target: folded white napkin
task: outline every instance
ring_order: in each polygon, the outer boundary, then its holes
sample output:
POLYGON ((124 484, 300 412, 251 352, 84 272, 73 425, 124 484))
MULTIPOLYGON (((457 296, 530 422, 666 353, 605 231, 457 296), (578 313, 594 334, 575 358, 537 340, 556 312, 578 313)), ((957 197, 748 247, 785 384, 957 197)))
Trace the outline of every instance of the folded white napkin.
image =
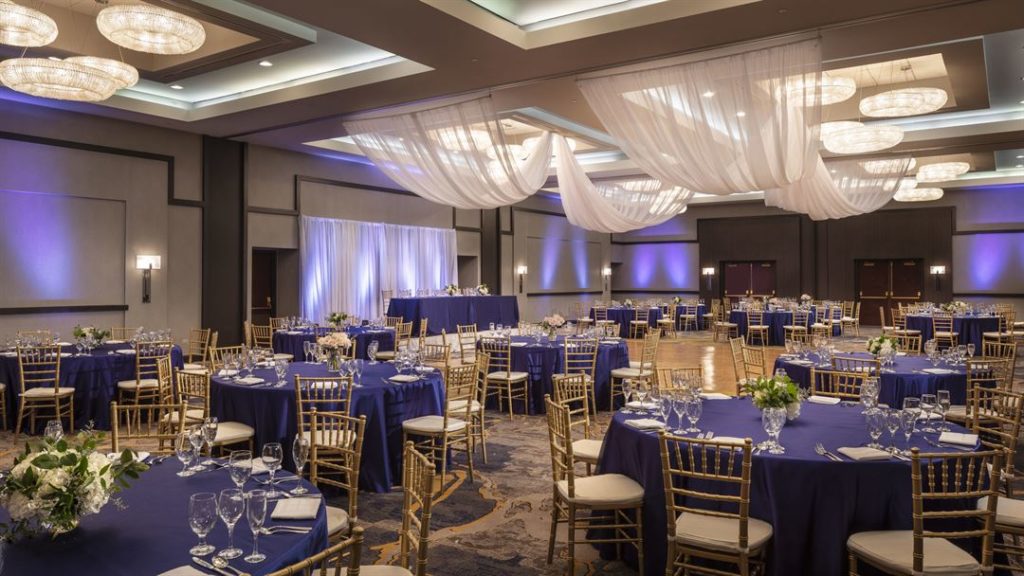
POLYGON ((953 370, 942 368, 926 368, 921 371, 930 374, 953 374, 954 372, 953 370))
POLYGON ((269 471, 265 464, 261 458, 254 458, 251 460, 252 466, 252 475, 256 475, 269 473, 269 471))
POLYGON ((620 341, 621 340, 615 339, 606 339, 599 342, 602 344, 613 345, 617 345, 620 341))
POLYGON ((813 403, 827 405, 835 405, 840 403, 841 399, 837 397, 833 397, 812 395, 813 396, 808 397, 806 401, 813 403))
POLYGON ((841 447, 836 451, 854 461, 871 461, 888 460, 891 458, 890 454, 884 451, 869 447, 841 447))
POLYGON ((728 395, 722 393, 712 392, 704 392, 700 394, 700 398, 707 400, 728 400, 733 398, 728 395))
POLYGON ((304 333, 301 331, 296 331, 292 330, 294 331, 288 331, 287 334, 292 335, 299 335, 304 333))
POLYGON ((295 357, 291 354, 281 353, 276 353, 272 356, 274 360, 291 360, 295 357))
POLYGON ((392 382, 405 383, 415 382, 415 381, 419 380, 419 377, 415 375, 397 374, 387 379, 392 382))
POLYGON ((60 352, 60 357, 62 357, 63 358, 72 356, 72 354, 71 353, 63 352, 61 354, 60 352))
POLYGON ((135 354, 135 350, 131 349, 119 349, 115 351, 120 354, 130 355, 134 355, 135 354))
POLYGON ((157 576, 208 576, 209 572, 202 571, 195 568, 191 565, 184 565, 162 573, 157 576))
POLYGON ((665 424, 662 422, 657 420, 645 418, 637 419, 626 420, 625 424, 639 430, 656 430, 665 428, 665 424))
POLYGON ((789 363, 798 365, 807 366, 813 365, 813 362, 809 360, 801 359, 794 359, 786 361, 789 363))
POLYGON ((69 342, 64 341, 60 341, 56 343, 57 346, 66 347, 64 346, 69 346, 73 345, 69 342))
POLYGON ((17 352, 5 352, 1 354, 0 355, 1 355, 5 357, 17 357, 17 352))
POLYGON ((528 345, 528 343, 526 342, 514 342, 510 343, 511 348, 512 347, 524 347, 528 345))
MULTIPOLYGON (((149 452, 140 451, 142 452, 135 452, 135 460, 138 462, 143 462, 150 456, 149 452)), ((120 453, 112 452, 107 454, 108 458, 112 461, 118 460, 121 456, 120 453)))
POLYGON ((266 380, 261 378, 253 376, 237 379, 236 382, 241 384, 252 385, 262 383, 266 380))
POLYGON ((937 440, 942 443, 952 444, 973 447, 977 445, 979 435, 967 433, 947 432, 942 432, 937 440))
POLYGON ((633 401, 626 404, 626 406, 630 408, 641 409, 653 409, 657 407, 657 404, 654 402, 647 402, 633 401))
POLYGON ((112 339, 106 341, 106 344, 114 345, 117 344, 122 344, 126 342, 123 340, 118 340, 112 339))
POLYGON ((271 515, 271 520, 314 520, 321 504, 321 498, 311 498, 303 497, 301 498, 295 498, 285 499, 278 501, 271 515))
POLYGON ((436 369, 435 367, 429 366, 423 366, 421 367, 417 367, 416 370, 418 373, 422 373, 424 374, 429 373, 433 373, 436 369))
POLYGON ((234 376, 238 374, 238 370, 224 369, 223 369, 218 372, 217 376, 224 377, 234 376))
POLYGON ((710 440, 714 442, 733 444, 742 445, 745 443, 745 439, 743 438, 727 436, 715 436, 710 440))

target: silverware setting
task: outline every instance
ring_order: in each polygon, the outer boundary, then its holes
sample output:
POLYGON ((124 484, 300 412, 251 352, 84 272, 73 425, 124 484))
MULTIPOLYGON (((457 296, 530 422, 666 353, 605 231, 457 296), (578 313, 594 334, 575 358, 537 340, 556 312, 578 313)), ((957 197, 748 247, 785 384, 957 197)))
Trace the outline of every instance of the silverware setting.
POLYGON ((974 451, 974 449, 969 447, 955 445, 943 443, 936 441, 931 439, 926 436, 922 435, 922 438, 929 444, 936 447, 941 448, 947 448, 965 452, 974 451))
POLYGON ((260 529, 260 533, 264 535, 271 535, 280 533, 297 534, 305 534, 311 531, 311 527, 293 526, 280 525, 276 526, 264 527, 260 529))
POLYGON ((195 564, 222 576, 237 576, 235 573, 219 568, 212 564, 196 556, 192 556, 192 560, 195 564))
POLYGON ((839 462, 845 461, 838 455, 833 453, 825 448, 821 442, 815 444, 815 452, 820 455, 824 456, 834 461, 839 462))
POLYGON ((252 575, 234 567, 230 565, 226 559, 216 556, 212 557, 212 562, 216 568, 226 569, 231 571, 238 576, 250 576, 252 575))

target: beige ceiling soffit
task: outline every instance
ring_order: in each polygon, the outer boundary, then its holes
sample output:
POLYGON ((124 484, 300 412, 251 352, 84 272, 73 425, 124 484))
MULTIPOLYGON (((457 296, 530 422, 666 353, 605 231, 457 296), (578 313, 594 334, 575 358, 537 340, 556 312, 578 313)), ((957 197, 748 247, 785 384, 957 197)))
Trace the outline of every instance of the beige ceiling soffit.
POLYGON ((678 0, 654 4, 532 31, 527 31, 471 2, 462 0, 420 0, 421 2, 520 48, 527 50, 581 39, 662 22, 759 2, 762 0, 678 0))

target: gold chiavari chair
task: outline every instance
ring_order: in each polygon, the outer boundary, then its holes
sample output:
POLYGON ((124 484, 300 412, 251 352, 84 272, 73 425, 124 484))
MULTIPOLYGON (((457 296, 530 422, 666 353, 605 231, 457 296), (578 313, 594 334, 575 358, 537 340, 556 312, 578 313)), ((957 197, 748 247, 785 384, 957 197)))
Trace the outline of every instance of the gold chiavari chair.
POLYGON ((666 574, 705 573, 698 560, 719 562, 736 566, 735 570, 717 569, 713 574, 753 574, 763 567, 764 552, 773 534, 773 527, 765 521, 749 517, 752 443, 748 437, 741 444, 734 441, 703 440, 671 435, 663 431, 658 434, 668 516, 668 550, 666 574), (698 482, 702 485, 699 489, 692 486, 698 482))
POLYGON ((553 384, 556 402, 568 410, 570 421, 570 432, 573 427, 582 427, 582 438, 573 441, 573 453, 574 461, 585 463, 588 476, 592 474, 592 467, 597 465, 603 444, 602 440, 592 438, 592 429, 589 408, 592 404, 593 389, 591 383, 587 381, 583 374, 557 374, 553 379, 553 384))
MULTIPOLYGON (((608 319, 608 310, 606 306, 600 305, 595 305, 592 309, 595 325, 600 326, 612 323, 612 321, 608 319)), ((617 332, 615 336, 619 336, 617 332)))
POLYGON ((702 316, 702 323, 700 328, 705 329, 711 328, 716 317, 715 314, 715 307, 721 307, 720 300, 708 300, 709 308, 705 308, 705 312, 702 316))
POLYGON ((424 364, 434 367, 443 371, 447 369, 451 362, 451 345, 446 343, 445 332, 442 330, 442 337, 440 342, 436 343, 430 343, 424 342, 420 344, 419 349, 420 356, 424 364))
POLYGON ((743 395, 743 387, 746 383, 747 375, 746 377, 745 357, 743 349, 744 347, 743 337, 737 337, 729 339, 730 349, 735 376, 736 396, 743 395))
POLYGON ((360 565, 364 531, 363 527, 357 527, 353 529, 350 537, 330 545, 325 549, 291 565, 269 573, 268 576, 326 576, 330 574, 350 576, 371 576, 381 573, 370 568, 361 569, 360 565), (347 565, 347 569, 341 567, 347 565))
POLYGON ((35 330, 18 330, 17 335, 18 339, 32 342, 36 345, 47 345, 54 342, 55 338, 54 334, 51 330, 43 329, 39 329, 35 330))
POLYGON ((676 324, 677 318, 677 306, 674 304, 668 304, 665 308, 662 318, 658 319, 656 323, 659 330, 663 336, 671 333, 673 337, 677 336, 676 324))
POLYGON ((785 340, 789 340, 807 342, 809 333, 808 331, 809 313, 807 310, 800 309, 792 311, 791 322, 783 326, 785 340))
POLYGON ((226 360, 227 356, 244 354, 246 351, 246 347, 242 345, 236 346, 225 346, 223 347, 211 346, 211 369, 215 372, 223 368, 226 360))
POLYGON ((742 352, 744 371, 744 378, 749 381, 768 376, 769 374, 767 366, 765 348, 758 346, 757 347, 744 344, 742 346, 742 352))
POLYGON ((314 408, 310 413, 310 482, 319 487, 325 485, 345 490, 347 497, 347 508, 327 505, 328 540, 334 543, 348 535, 351 527, 358 520, 358 489, 366 420, 365 416, 354 417, 336 412, 320 412, 314 408))
POLYGON ((442 415, 428 415, 402 421, 403 445, 411 437, 421 439, 415 445, 421 452, 425 453, 432 462, 441 464, 441 487, 443 488, 447 475, 449 450, 463 450, 466 454, 470 481, 474 480, 473 454, 475 439, 469 432, 473 405, 478 402, 476 367, 470 363, 449 368, 445 380, 445 407, 442 415))
POLYGON ((879 306, 879 314, 880 328, 883 335, 888 335, 896 330, 895 326, 886 324, 886 317, 885 310, 884 306, 879 306))
POLYGON ((273 334, 273 328, 269 325, 257 325, 253 324, 250 326, 252 339, 251 343, 253 347, 272 350, 273 348, 272 338, 273 334))
POLYGON ((619 338, 621 334, 621 328, 618 323, 611 322, 598 325, 602 332, 602 336, 605 338, 619 338))
POLYGON ((748 326, 747 327, 747 344, 753 344, 755 336, 761 346, 767 346, 768 342, 769 326, 765 323, 763 310, 756 310, 752 309, 747 311, 748 326))
POLYGON ((385 316, 385 327, 392 328, 397 328, 398 324, 403 323, 404 318, 400 316, 385 316))
POLYGON ((295 375, 295 389, 298 432, 304 434, 307 438, 311 438, 312 414, 314 410, 321 414, 334 413, 346 415, 350 414, 352 391, 352 377, 306 377, 295 375))
POLYGON ((377 351, 377 359, 386 361, 394 359, 398 350, 410 344, 412 332, 413 321, 399 323, 395 327, 395 337, 394 348, 391 350, 377 351))
POLYGON ((965 405, 953 405, 946 411, 946 419, 970 427, 974 415, 971 411, 973 404, 972 400, 979 389, 996 389, 1009 390, 1013 375, 1009 374, 1009 360, 1005 358, 976 358, 966 361, 966 376, 967 380, 966 391, 967 400, 965 405))
MULTIPOLYGON (((201 424, 210 414, 210 375, 180 371, 176 373, 178 400, 186 405, 185 418, 188 426, 201 424)), ((251 452, 254 447, 254 429, 249 425, 235 421, 218 421, 216 437, 210 446, 214 448, 244 443, 251 452)))
POLYGON ((841 356, 837 355, 832 358, 832 369, 842 372, 857 373, 861 373, 867 376, 878 377, 881 370, 881 365, 880 360, 873 358, 868 358, 849 356, 841 356))
POLYGON ((811 367, 812 395, 836 398, 848 401, 859 402, 862 384, 869 376, 863 372, 847 372, 834 369, 830 370, 821 370, 811 367))
POLYGON ((902 333, 894 333, 889 336, 894 340, 897 350, 912 355, 919 355, 922 351, 922 336, 919 334, 913 335, 902 333))
POLYGON ((121 341, 127 341, 131 339, 140 328, 137 327, 114 326, 110 328, 110 340, 121 341))
POLYGON ((1009 363, 1007 370, 1011 377, 1015 373, 1017 352, 1017 344, 1014 342, 1000 342, 984 341, 982 349, 982 357, 996 359, 1008 359, 1009 363))
POLYGON ((847 328, 853 328, 855 335, 859 336, 860 310, 861 302, 849 301, 843 301, 841 308, 842 311, 839 319, 840 333, 845 336, 847 328))
POLYGON ((211 335, 211 329, 191 329, 189 335, 188 344, 188 348, 183 369, 192 370, 200 370, 206 368, 203 364, 208 358, 211 335))
POLYGON ((617 474, 599 474, 576 479, 574 468, 574 454, 569 409, 545 395, 553 477, 553 501, 547 559, 549 565, 553 560, 557 524, 568 524, 568 574, 574 574, 575 550, 579 532, 583 532, 582 539, 592 544, 603 543, 627 544, 636 547, 640 575, 643 575, 644 555, 642 523, 644 491, 641 485, 626 476, 617 474), (587 539, 587 533, 592 528, 598 530, 602 528, 612 532, 593 539, 587 539))
POLYGON ((429 318, 425 317, 420 319, 418 337, 419 342, 421 343, 425 342, 428 336, 428 330, 429 318))
POLYGON ((629 327, 630 332, 628 336, 632 339, 637 339, 647 334, 649 330, 650 309, 645 306, 640 306, 634 309, 633 318, 630 322, 629 327))
POLYGON ((16 422, 15 433, 20 435, 25 415, 29 416, 30 431, 35 434, 37 418, 62 420, 68 418, 70 431, 74 432, 74 387, 60 387, 61 350, 59 346, 48 344, 40 346, 18 346, 17 352, 20 382, 20 405, 16 422))
POLYGON ((128 441, 133 449, 169 454, 174 452, 176 437, 184 431, 186 405, 182 403, 150 404, 144 405, 133 404, 123 405, 111 401, 110 410, 110 419, 112 430, 112 450, 116 453, 121 451, 123 442, 128 441), (148 417, 155 414, 160 417, 154 418, 148 417))
POLYGON ((729 319, 729 310, 727 306, 713 306, 713 311, 716 315, 712 327, 713 342, 717 342, 719 334, 725 333, 727 340, 739 336, 739 331, 738 324, 729 319))
POLYGON ((117 382, 118 396, 118 403, 123 405, 128 403, 141 404, 147 402, 159 403, 166 391, 162 390, 162 384, 170 379, 170 373, 166 373, 166 380, 162 380, 159 366, 161 359, 165 360, 169 366, 172 347, 171 342, 139 342, 135 348, 135 379, 125 380, 117 382))
POLYGON ((655 381, 659 393, 682 391, 689 391, 690 388, 686 385, 677 384, 677 381, 681 382, 692 380, 696 380, 701 383, 702 390, 704 380, 702 367, 699 366, 695 367, 657 368, 657 377, 655 381))
POLYGON ((998 496, 998 482, 991 481, 989 471, 1002 469, 1003 451, 921 453, 918 448, 912 448, 911 469, 913 530, 888 530, 854 533, 847 541, 849 556, 849 575, 857 576, 860 561, 889 574, 903 575, 944 574, 973 575, 992 574, 994 529, 998 496), (981 561, 950 540, 980 539, 981 561), (976 503, 987 496, 985 508, 979 509, 976 503), (958 529, 962 524, 961 520, 975 527, 958 529))
POLYGON ((1015 454, 1021 427, 1022 409, 1024 405, 1024 396, 1006 389, 990 388, 978 388, 973 391, 971 400, 972 410, 971 429, 978 436, 983 447, 990 449, 1003 449, 1007 456, 1000 480, 1007 489, 1007 495, 1012 494, 1013 479, 1015 478, 1015 465, 1013 455, 1015 454))
POLYGON ((273 332, 277 330, 283 329, 285 325, 285 318, 279 317, 271 317, 269 320, 269 326, 273 332))
POLYGON ((406 443, 403 461, 403 493, 402 526, 400 535, 399 558, 400 573, 382 568, 376 573, 377 567, 365 567, 362 572, 366 576, 427 576, 427 569, 429 538, 429 529, 432 511, 433 495, 433 486, 435 482, 435 470, 430 460, 416 450, 412 443, 406 443))
POLYGON ((511 341, 509 337, 501 338, 486 337, 480 340, 481 352, 488 355, 488 370, 485 380, 485 390, 489 392, 492 384, 498 387, 499 391, 497 398, 500 412, 503 400, 507 400, 510 421, 513 421, 513 403, 517 400, 522 401, 524 413, 528 413, 529 401, 530 375, 526 372, 511 371, 511 341))
POLYGON ((816 320, 811 326, 811 336, 817 336, 831 339, 833 332, 833 312, 831 307, 826 306, 823 308, 819 307, 818 309, 816 320))
POLYGON ((698 306, 694 304, 685 304, 679 307, 680 311, 678 317, 680 323, 684 332, 691 330, 699 330, 698 317, 698 306))
POLYGON ((477 328, 476 324, 470 324, 466 325, 457 325, 457 341, 460 357, 463 362, 471 361, 475 358, 476 352, 476 344, 478 339, 477 328))
POLYGON ((597 411, 594 386, 597 355, 599 350, 599 343, 597 339, 585 337, 566 337, 563 343, 563 374, 582 374, 590 389, 589 399, 591 403, 589 407, 595 415, 597 411))
POLYGON ((993 341, 1000 342, 1013 341, 1015 336, 1015 312, 1012 307, 1009 308, 997 308, 995 312, 998 318, 998 327, 996 332, 983 332, 983 341, 993 341))
POLYGON ((574 302, 571 308, 570 315, 574 322, 576 323, 578 331, 584 331, 590 327, 595 321, 586 313, 586 308, 583 302, 574 302))
POLYGON ((956 347, 958 343, 959 333, 954 331, 954 321, 952 313, 939 312, 937 311, 932 314, 933 337, 939 347, 944 343, 948 346, 956 347))
POLYGON ((640 378, 652 380, 655 375, 657 351, 660 340, 660 333, 652 331, 645 336, 641 352, 641 359, 634 365, 632 361, 629 367, 616 368, 610 371, 609 395, 609 410, 615 410, 615 397, 624 395, 622 385, 623 380, 640 378))

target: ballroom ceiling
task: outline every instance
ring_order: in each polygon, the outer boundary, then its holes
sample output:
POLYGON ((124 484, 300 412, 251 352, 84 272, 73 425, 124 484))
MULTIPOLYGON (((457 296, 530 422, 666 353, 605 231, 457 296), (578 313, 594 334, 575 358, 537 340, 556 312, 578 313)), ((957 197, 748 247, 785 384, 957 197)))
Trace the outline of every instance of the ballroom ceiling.
MULTIPOLYGON (((856 77, 860 91, 853 100, 824 108, 824 121, 858 118, 857 100, 882 89, 925 84, 945 88, 950 96, 944 108, 926 116, 897 120, 907 132, 905 142, 889 153, 911 152, 920 157, 962 155, 972 158, 972 173, 961 179, 983 176, 979 181, 1024 180, 1019 150, 1024 149, 1024 11, 1019 0, 544 0, 354 0, 328 3, 287 0, 148 0, 154 4, 188 13, 204 22, 210 41, 198 52, 185 56, 157 56, 126 52, 124 59, 141 69, 142 83, 98 105, 35 100, 0 88, 0 97, 325 155, 355 152, 339 122, 348 114, 489 89, 497 107, 527 135, 531 127, 556 128, 580 140, 579 158, 597 176, 636 170, 617 150, 575 86, 574 76, 596 70, 765 39, 810 34, 821 37, 826 70, 856 77)), ((99 35, 90 19, 101 5, 93 0, 37 0, 36 6, 56 19, 62 33, 55 45, 30 51, 35 56, 65 56, 86 52, 117 57, 117 49, 99 35)), ((5 47, 0 58, 19 55, 5 47)))

